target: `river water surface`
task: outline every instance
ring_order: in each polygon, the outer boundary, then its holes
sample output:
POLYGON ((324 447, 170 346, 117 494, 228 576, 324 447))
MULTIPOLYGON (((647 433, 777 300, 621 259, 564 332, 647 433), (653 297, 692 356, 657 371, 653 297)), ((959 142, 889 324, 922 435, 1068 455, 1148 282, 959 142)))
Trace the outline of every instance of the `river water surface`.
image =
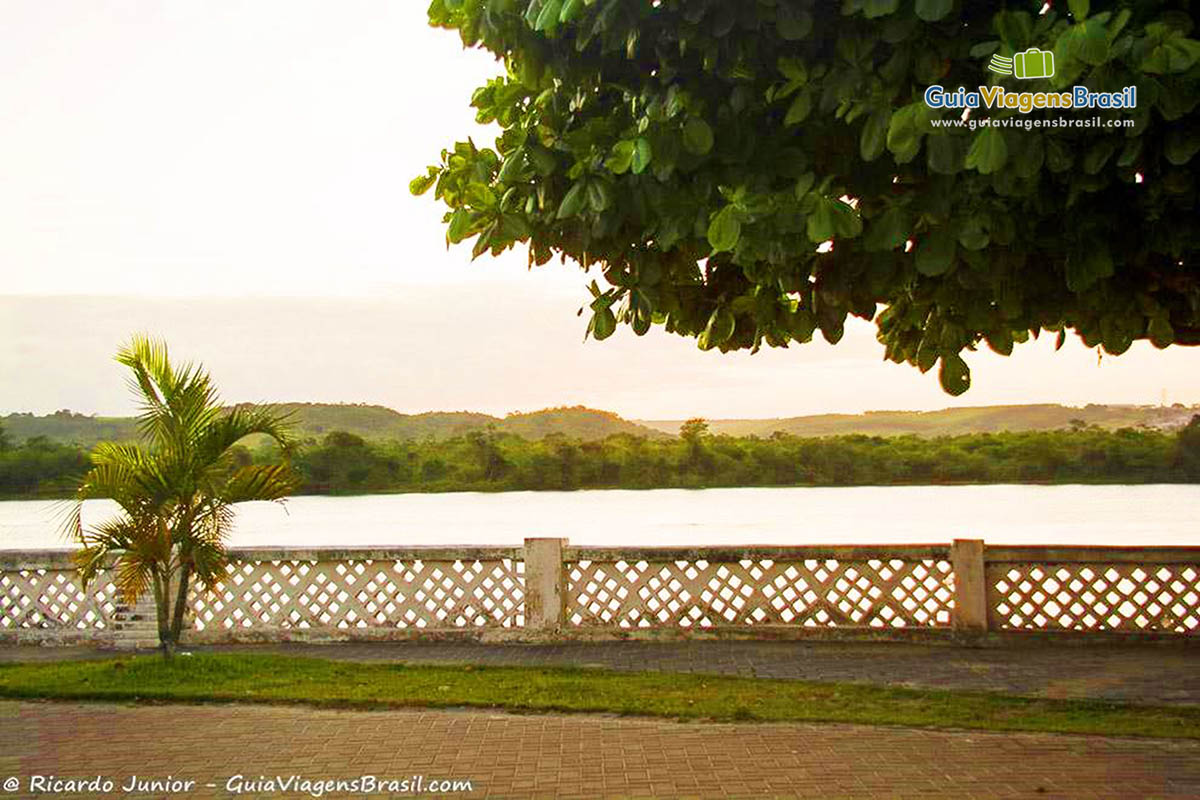
MULTIPOLYGON (((819 488, 756 488, 681 490, 405 494, 340 497, 294 497, 285 504, 255 503, 239 505, 238 523, 229 544, 249 546, 488 545, 517 545, 526 537, 565 537, 577 545, 653 545, 941 543, 957 538, 979 538, 999 544, 1200 545, 1200 485, 1066 486, 993 485, 819 488)), ((57 530, 64 504, 57 501, 0 501, 0 549, 30 549, 68 546, 57 530)), ((116 507, 109 501, 89 501, 85 508, 84 523, 99 521, 116 507)))

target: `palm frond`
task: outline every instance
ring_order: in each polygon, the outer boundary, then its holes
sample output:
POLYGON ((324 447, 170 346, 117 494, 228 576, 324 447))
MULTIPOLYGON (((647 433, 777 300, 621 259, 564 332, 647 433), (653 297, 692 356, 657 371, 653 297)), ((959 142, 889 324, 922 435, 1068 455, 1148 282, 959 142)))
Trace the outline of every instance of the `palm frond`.
POLYGON ((215 464, 235 443, 248 436, 258 434, 267 435, 280 445, 286 456, 294 445, 290 425, 292 414, 278 414, 274 408, 268 406, 249 408, 239 406, 231 409, 215 420, 205 430, 196 443, 199 461, 207 465, 215 464))
POLYGON ((192 552, 192 562, 193 576, 204 591, 210 591, 217 588, 225 579, 228 575, 229 558, 224 548, 216 544, 204 542, 198 545, 192 552))
POLYGON ((112 558, 136 547, 138 539, 144 535, 147 523, 123 515, 107 520, 92 528, 84 529, 80 524, 77 534, 77 540, 81 546, 73 555, 82 582, 85 587, 101 570, 105 569, 112 558))
POLYGON ((148 589, 158 567, 157 561, 139 550, 131 550, 121 555, 117 562, 114 580, 124 602, 132 604, 148 589))
POLYGON ((116 355, 116 360, 131 370, 132 374, 128 380, 129 389, 140 398, 142 411, 138 418, 138 427, 143 436, 155 442, 167 441, 170 437, 170 410, 162 394, 161 385, 173 383, 173 372, 170 365, 166 346, 164 342, 140 334, 132 337, 130 343, 122 347, 116 355))
POLYGON ((252 501, 279 501, 294 493, 300 484, 300 478, 289 466, 280 464, 252 465, 240 468, 233 473, 219 492, 219 496, 222 501, 229 504, 252 501))

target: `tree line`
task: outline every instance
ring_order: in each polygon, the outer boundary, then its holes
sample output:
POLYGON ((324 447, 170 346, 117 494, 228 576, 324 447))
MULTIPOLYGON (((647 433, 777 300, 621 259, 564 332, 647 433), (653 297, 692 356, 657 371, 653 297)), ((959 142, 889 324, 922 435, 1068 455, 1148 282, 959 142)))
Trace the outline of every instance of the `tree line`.
MULTIPOLYGON (((934 438, 853 435, 813 438, 776 434, 767 438, 711 435, 703 419, 686 422, 678 438, 660 441, 622 433, 596 441, 582 441, 558 435, 532 440, 490 429, 472 432, 447 440, 368 441, 352 433, 335 432, 303 442, 292 456, 292 465, 302 479, 301 494, 346 494, 388 492, 686 488, 756 486, 833 486, 980 483, 1167 483, 1200 482, 1200 415, 1178 433, 1130 427, 1113 431, 1082 425, 1051 431, 983 433, 934 438)), ((88 450, 35 437, 16 447, 0 434, 0 494, 7 497, 67 497, 70 480, 88 469, 88 450)), ((280 456, 272 447, 234 447, 229 468, 271 462, 280 456)))

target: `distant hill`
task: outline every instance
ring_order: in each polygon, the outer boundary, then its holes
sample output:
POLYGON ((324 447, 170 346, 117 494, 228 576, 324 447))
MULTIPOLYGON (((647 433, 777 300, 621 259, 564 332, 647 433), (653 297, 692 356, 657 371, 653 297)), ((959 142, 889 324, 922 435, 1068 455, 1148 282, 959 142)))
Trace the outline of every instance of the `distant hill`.
MULTIPOLYGON (((926 437, 984 432, 1064 429, 1080 423, 1109 429, 1144 426, 1167 429, 1184 426, 1200 408, 1114 405, 1090 405, 1080 408, 1046 404, 959 408, 928 412, 877 411, 854 415, 832 414, 767 420, 741 419, 708 420, 712 433, 767 437, 777 431, 804 437, 856 434, 891 436, 911 434, 926 437)), ((474 412, 431 412, 409 415, 376 405, 289 403, 275 406, 293 414, 298 437, 319 439, 333 431, 346 431, 370 440, 449 438, 489 427, 533 440, 556 434, 591 442, 618 433, 655 438, 678 434, 682 420, 628 421, 611 412, 575 406, 512 414, 502 418, 474 412)), ((0 419, 7 436, 16 443, 36 436, 89 447, 103 440, 127 441, 137 438, 135 419, 126 417, 96 417, 61 411, 49 415, 11 414, 0 419)))
MULTIPOLYGON (((662 433, 625 420, 613 413, 580 407, 556 408, 529 413, 511 414, 503 418, 472 412, 432 412, 408 415, 377 405, 287 403, 274 406, 284 413, 291 413, 299 439, 320 438, 331 431, 346 431, 372 440, 450 438, 494 425, 497 430, 536 440, 555 433, 582 440, 594 440, 621 433, 657 438, 662 437, 662 433)), ((41 435, 53 441, 89 446, 104 440, 127 441, 137 438, 136 420, 126 417, 93 417, 64 410, 49 415, 11 414, 0 419, 7 436, 16 442, 41 435)))
MULTIPOLYGON (((912 435, 927 437, 986 432, 1050 430, 1069 427, 1080 423, 1109 429, 1144 426, 1167 429, 1184 426, 1200 410, 1200 406, 1189 408, 1178 404, 1170 407, 1090 404, 1081 408, 1049 404, 1033 405, 987 406, 948 409, 926 412, 902 411, 874 411, 856 415, 832 414, 761 420, 747 419, 708 420, 710 432, 737 436, 754 435, 766 437, 777 431, 803 437, 815 437, 854 434, 885 436, 912 435)), ((677 433, 683 420, 637 420, 639 424, 664 432, 677 433)))

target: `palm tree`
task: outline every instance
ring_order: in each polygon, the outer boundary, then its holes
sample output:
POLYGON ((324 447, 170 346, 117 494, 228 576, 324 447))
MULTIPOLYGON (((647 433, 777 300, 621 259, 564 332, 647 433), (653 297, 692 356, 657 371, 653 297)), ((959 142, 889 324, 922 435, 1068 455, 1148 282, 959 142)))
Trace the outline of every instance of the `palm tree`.
POLYGON ((198 365, 171 366, 165 343, 138 335, 115 358, 132 371, 129 384, 142 404, 137 426, 146 444, 100 443, 92 453, 93 465, 78 484, 66 523, 67 533, 81 545, 75 556, 80 578, 84 585, 115 560, 115 582, 125 602, 133 602, 149 588, 155 598, 160 646, 164 656, 169 659, 178 645, 193 582, 209 591, 223 579, 228 561, 224 543, 232 525, 235 503, 256 500, 281 501, 297 487, 297 477, 286 462, 292 446, 285 418, 264 407, 223 409, 209 375, 198 365), (252 434, 266 434, 282 447, 285 464, 235 466, 231 449, 236 442, 252 434), (116 517, 85 529, 81 517, 83 500, 109 497, 121 507, 116 517))

